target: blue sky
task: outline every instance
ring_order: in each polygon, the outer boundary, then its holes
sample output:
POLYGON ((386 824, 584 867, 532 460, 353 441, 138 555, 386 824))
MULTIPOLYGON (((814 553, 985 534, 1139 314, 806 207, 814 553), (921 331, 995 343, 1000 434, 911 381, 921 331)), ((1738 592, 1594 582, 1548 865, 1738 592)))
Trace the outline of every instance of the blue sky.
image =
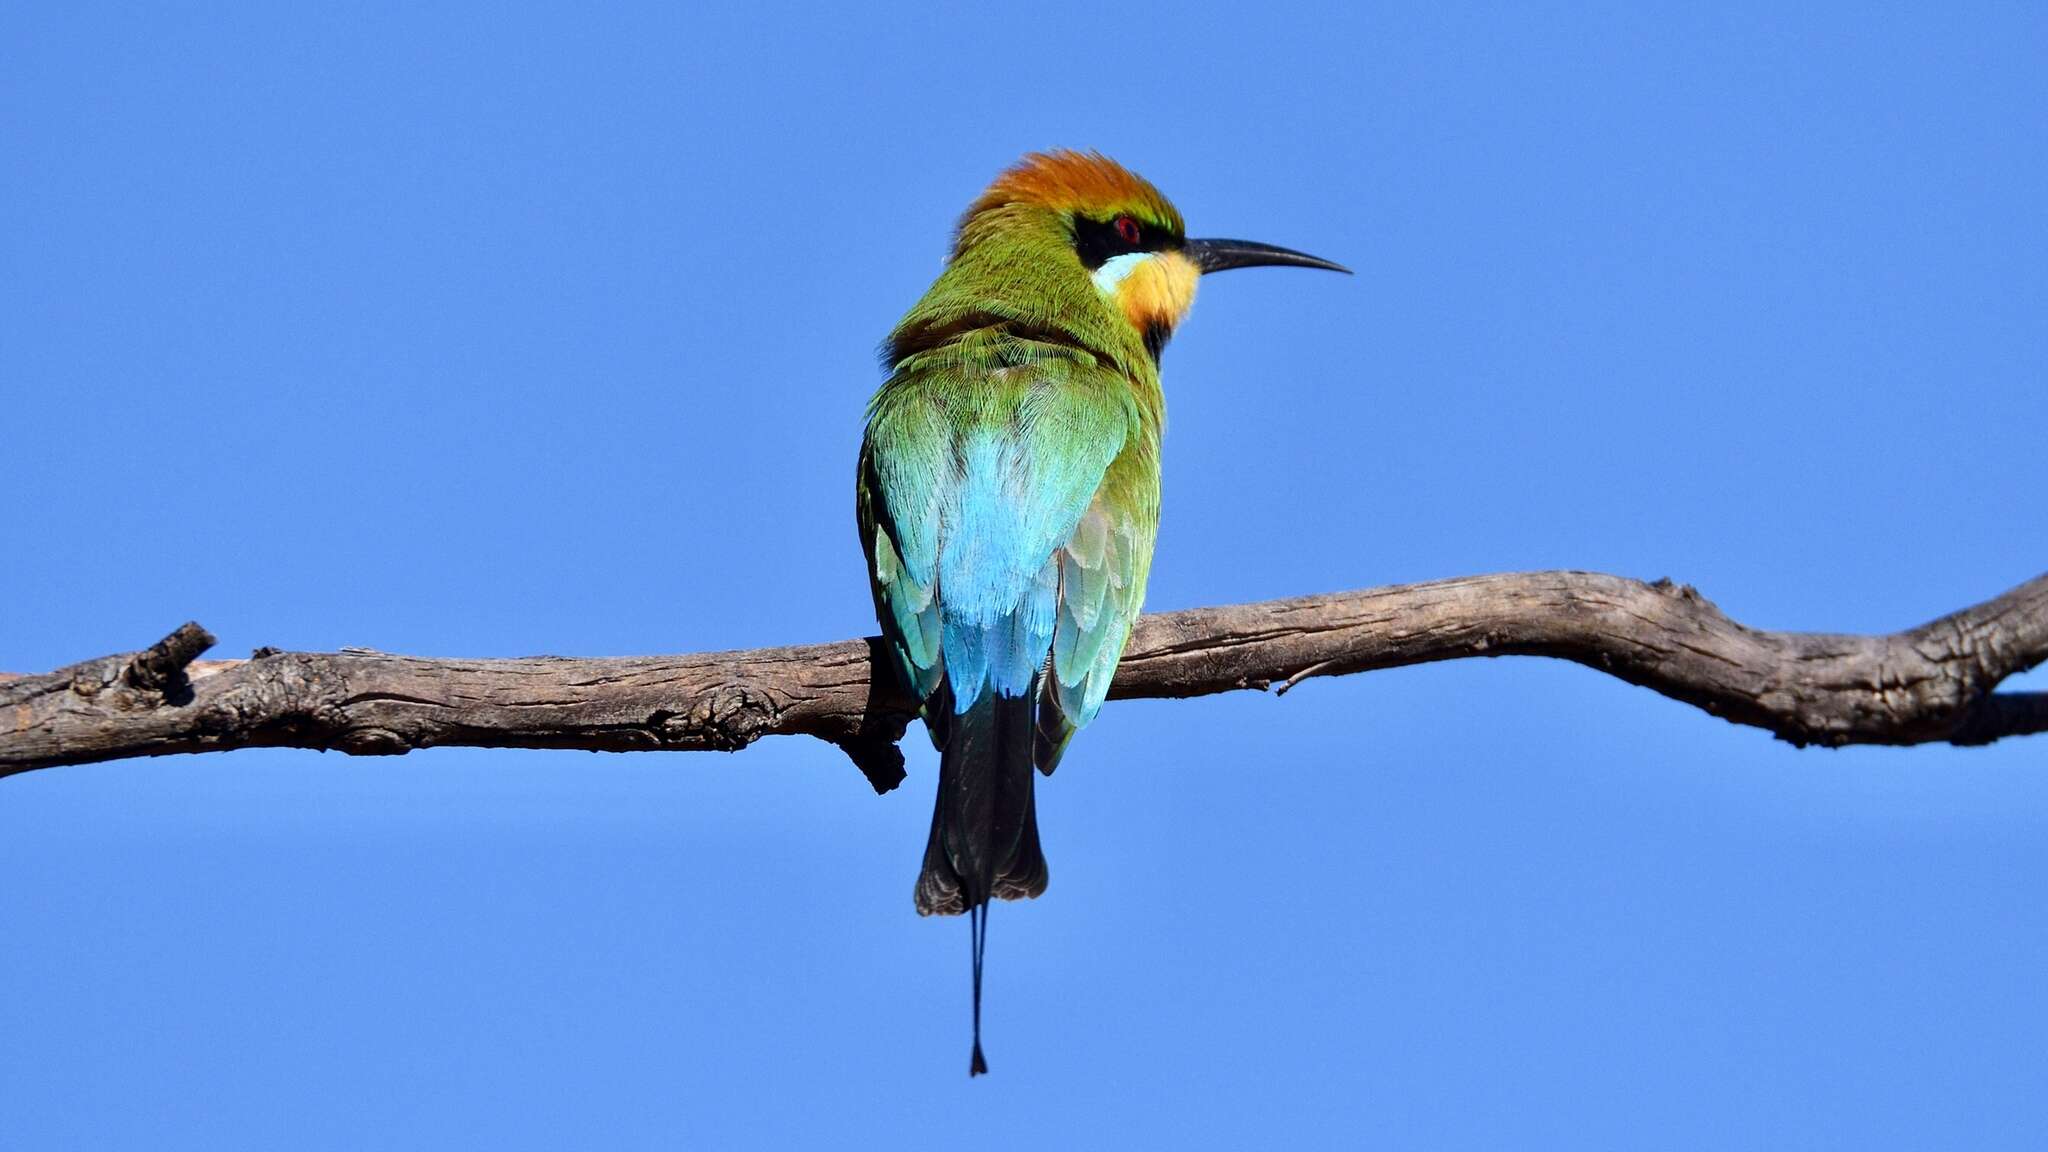
MULTIPOLYGON (((851 469, 879 338, 936 273, 952 219, 996 170, 1030 147, 1100 147, 1159 182, 1200 232, 1268 239, 1348 262, 1356 278, 1248 271, 1215 281, 1168 353, 1167 499, 1150 605, 1174 608, 1498 570, 1571 566, 1685 581, 1758 627, 1890 631, 1992 595, 2047 568, 2048 375, 2048 19, 2029 5, 1279 9, 1047 5, 998 11, 300 6, 45 6, 9 14, 0 44, 0 461, 11 498, 0 593, 0 669, 27 672, 142 645, 195 617, 235 656, 259 645, 473 655, 661 653, 843 638, 873 629, 852 522, 851 469)), ((1361 1144, 1424 1148, 2032 1147, 2048 1117, 2038 1085, 2048 1065, 2048 744, 1801 752, 1578 667, 1500 659, 1313 682, 1288 695, 1111 704, 1039 795, 1052 890, 991 918, 987 1079, 967 1080, 967 926, 911 913, 936 764, 914 737, 907 785, 880 798, 826 745, 775 739, 733 757, 442 750, 390 760, 274 750, 68 768, 0 780, 1 1144, 26 1148, 986 1146, 1361 1144)))

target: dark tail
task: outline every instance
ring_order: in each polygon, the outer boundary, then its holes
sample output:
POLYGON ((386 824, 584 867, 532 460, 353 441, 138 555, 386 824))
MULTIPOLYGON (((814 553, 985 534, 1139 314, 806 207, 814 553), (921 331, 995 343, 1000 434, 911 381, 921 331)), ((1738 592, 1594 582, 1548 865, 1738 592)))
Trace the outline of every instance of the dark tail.
POLYGON ((928 846, 914 896, 920 914, 970 914, 973 961, 974 1047, 970 1075, 987 1071, 980 1044, 980 1006, 989 899, 1033 898, 1045 890, 1048 878, 1035 818, 1033 746, 1036 696, 1000 697, 987 692, 967 711, 948 718, 942 749, 938 794, 928 846))

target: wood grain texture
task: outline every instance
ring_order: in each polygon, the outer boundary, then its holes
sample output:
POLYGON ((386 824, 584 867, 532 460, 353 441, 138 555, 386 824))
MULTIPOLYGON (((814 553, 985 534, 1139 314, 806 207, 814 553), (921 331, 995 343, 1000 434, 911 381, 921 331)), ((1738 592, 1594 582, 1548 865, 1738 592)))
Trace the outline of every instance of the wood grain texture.
MULTIPOLYGON (((1585 572, 1557 571, 1491 575, 1144 616, 1115 678, 1110 698, 1181 698, 1239 689, 1287 689, 1304 679, 1474 656, 1526 655, 1571 660, 1797 744, 1973 744, 2048 730, 2048 693, 1996 693, 1997 684, 2048 659, 2048 573, 1993 599, 1903 632, 1874 636, 1756 631, 1733 621, 1689 587, 1585 572)), ((437 746, 734 751, 765 735, 805 734, 845 749, 879 792, 904 778, 898 742, 913 716, 913 702, 883 673, 878 639, 693 655, 615 658, 432 659, 353 649, 328 654, 260 649, 250 660, 197 661, 214 638, 189 623, 142 652, 103 657, 40 675, 0 677, 0 774, 122 758, 255 747, 297 747, 375 756, 437 746)))

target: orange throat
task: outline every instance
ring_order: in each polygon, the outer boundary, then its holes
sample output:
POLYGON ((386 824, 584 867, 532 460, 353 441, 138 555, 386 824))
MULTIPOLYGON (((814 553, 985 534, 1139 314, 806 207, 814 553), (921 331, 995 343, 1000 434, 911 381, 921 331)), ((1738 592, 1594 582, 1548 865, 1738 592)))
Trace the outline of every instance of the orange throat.
POLYGON ((1142 337, 1155 357, 1192 306, 1200 273, 1192 261, 1175 251, 1163 251, 1134 261, 1130 268, 1116 270, 1121 274, 1108 288, 1114 302, 1127 320, 1142 337))

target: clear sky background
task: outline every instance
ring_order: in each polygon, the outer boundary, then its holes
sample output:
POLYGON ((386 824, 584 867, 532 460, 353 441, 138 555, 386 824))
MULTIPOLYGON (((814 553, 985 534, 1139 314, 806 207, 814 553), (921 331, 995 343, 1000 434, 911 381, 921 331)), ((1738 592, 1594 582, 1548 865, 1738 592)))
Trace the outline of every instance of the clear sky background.
MULTIPOLYGON (((0 668, 25 673, 144 645, 191 617, 221 637, 215 655, 356 645, 424 655, 633 654, 823 641, 873 630, 853 523, 852 465, 880 338, 935 274, 957 213, 998 169, 1031 147, 1098 147, 1156 180, 1200 232, 1271 240, 1348 262, 1359 276, 1247 271, 1213 281, 1168 355, 1167 504, 1149 604, 1177 608, 1500 570, 1576 567, 1689 581, 1743 622, 1771 628, 1891 631, 1990 596, 2047 569, 2048 19, 2036 5, 1450 9, 1437 4, 1259 11, 1233 6, 1033 5, 971 11, 333 5, 13 9, 0 27, 0 463, 7 495, 0 668)), ((66 768, 0 780, 0 1144, 10 1148, 1244 1147, 1350 1143, 1403 1148, 2031 1148, 2048 1122, 2048 738, 1977 749, 1801 751, 1573 665, 1507 658, 1315 681, 1288 695, 1111 704, 1039 795, 1052 890, 991 918, 987 1079, 967 1079, 968 926, 911 912, 936 763, 914 735, 906 786, 879 799, 833 748, 780 738, 733 756, 441 750, 388 760, 269 750, 66 768)))

